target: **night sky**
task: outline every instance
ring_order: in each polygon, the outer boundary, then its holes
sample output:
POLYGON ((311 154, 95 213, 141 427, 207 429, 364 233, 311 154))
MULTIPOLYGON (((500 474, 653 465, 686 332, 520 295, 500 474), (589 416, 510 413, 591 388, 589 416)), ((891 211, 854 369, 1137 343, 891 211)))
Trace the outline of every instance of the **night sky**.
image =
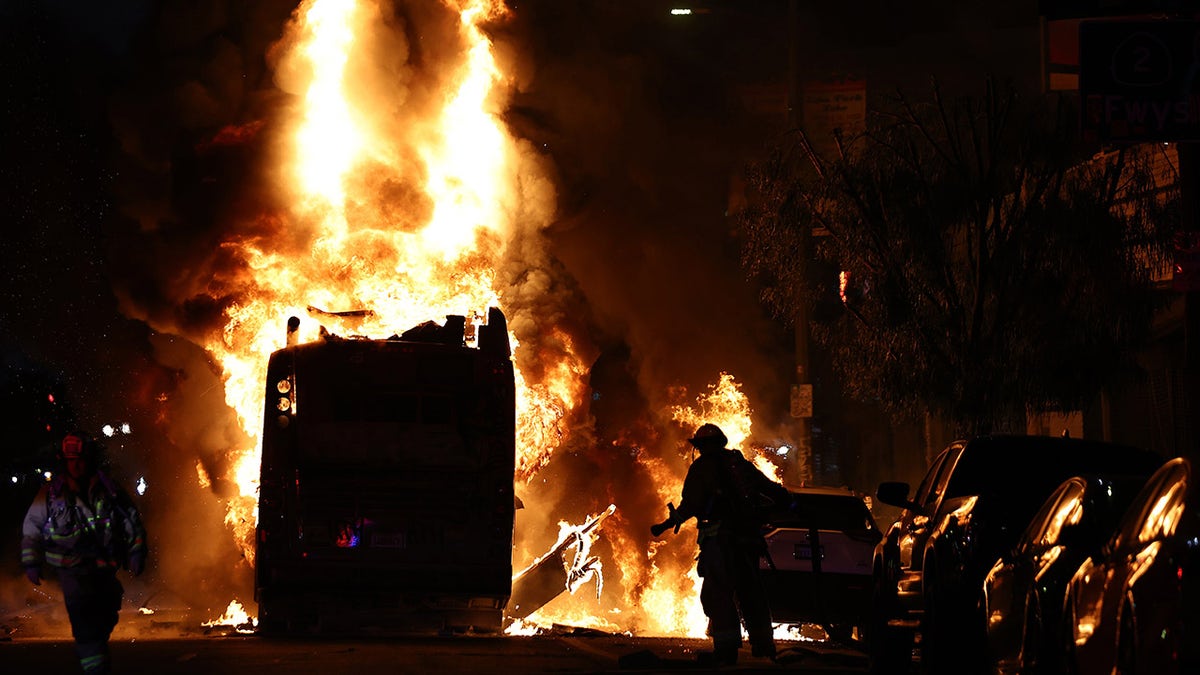
POLYGON ((120 17, 97 8, 78 8, 72 3, 4 3, 0 8, 0 54, 7 73, 3 81, 0 181, 5 243, 0 253, 3 294, 0 304, 0 351, 4 364, 5 426, 13 443, 4 449, 11 455, 25 455, 46 439, 44 421, 21 414, 23 400, 43 398, 42 383, 54 383, 58 409, 53 421, 64 424, 77 420, 96 428, 126 414, 134 400, 101 402, 114 390, 134 391, 134 373, 154 369, 145 359, 146 328, 121 317, 116 311, 106 265, 105 228, 117 208, 111 189, 115 171, 111 164, 112 140, 107 118, 106 94, 128 66, 132 16, 120 17))

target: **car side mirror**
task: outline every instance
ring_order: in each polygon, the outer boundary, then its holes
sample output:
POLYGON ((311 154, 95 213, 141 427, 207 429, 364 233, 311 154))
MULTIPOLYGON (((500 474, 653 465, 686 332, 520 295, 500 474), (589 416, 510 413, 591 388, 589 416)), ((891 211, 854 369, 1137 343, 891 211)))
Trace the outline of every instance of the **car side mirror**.
POLYGON ((923 513, 921 506, 908 498, 910 487, 908 483, 899 481, 880 482, 876 491, 876 498, 883 503, 890 505, 912 510, 919 513, 923 513))

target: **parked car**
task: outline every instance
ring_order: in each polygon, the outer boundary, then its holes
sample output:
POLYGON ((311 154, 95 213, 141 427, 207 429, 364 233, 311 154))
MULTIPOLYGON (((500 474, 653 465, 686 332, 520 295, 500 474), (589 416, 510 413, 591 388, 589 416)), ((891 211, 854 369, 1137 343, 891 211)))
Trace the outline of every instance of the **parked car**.
POLYGON ((1195 465, 1189 459, 1177 458, 1168 461, 1148 480, 1101 551, 1083 562, 1070 580, 1065 599, 1064 618, 1070 630, 1064 639, 1068 673, 1102 673, 1172 675, 1200 672, 1200 558, 1200 487, 1195 465))
POLYGON ((978 672, 985 668, 986 627, 982 599, 984 577, 1001 554, 1015 545, 1021 533, 1054 489, 1070 476, 1083 473, 1150 472, 1163 461, 1153 453, 1127 446, 1068 438, 992 435, 952 443, 936 457, 912 498, 907 482, 881 482, 876 493, 879 501, 904 508, 876 548, 873 565, 873 617, 867 636, 872 670, 879 673, 903 673, 911 661, 914 636, 919 633, 922 665, 935 674, 978 672))
POLYGON ((823 626, 832 639, 844 642, 851 640, 856 627, 863 633, 870 609, 872 554, 882 536, 862 495, 844 489, 826 488, 803 488, 792 491, 795 509, 775 513, 765 531, 769 559, 761 562, 762 579, 770 599, 773 621, 780 623, 810 623, 823 626))
POLYGON ((1062 673, 1064 668, 1062 642, 1065 628, 1062 622, 1063 601, 1068 582, 1083 560, 1096 553, 1115 529, 1119 520, 1151 474, 1147 471, 1137 475, 1091 475, 1070 477, 1054 491, 1034 517, 1013 549, 1004 553, 995 563, 985 578, 983 599, 986 622, 989 669, 991 673, 1062 673))

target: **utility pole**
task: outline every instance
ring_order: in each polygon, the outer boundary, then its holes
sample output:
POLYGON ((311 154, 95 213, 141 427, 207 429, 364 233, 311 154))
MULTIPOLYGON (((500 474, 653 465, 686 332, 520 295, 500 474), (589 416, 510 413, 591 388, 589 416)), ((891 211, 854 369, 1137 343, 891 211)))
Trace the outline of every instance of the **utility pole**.
MULTIPOLYGON (((1177 271, 1183 282, 1181 290, 1184 294, 1184 395, 1186 399, 1186 418, 1183 422, 1179 441, 1182 446, 1177 452, 1195 461, 1200 461, 1195 444, 1200 437, 1197 429, 1200 425, 1200 288, 1196 287, 1197 270, 1185 268, 1177 271)), ((1200 144, 1193 142, 1181 142, 1177 145, 1181 208, 1181 222, 1178 245, 1184 249, 1178 257, 1177 264, 1192 265, 1192 252, 1200 239, 1200 144)))
MULTIPOLYGON (((813 457, 811 422, 813 403, 813 395, 809 362, 809 310, 808 303, 801 290, 798 294, 794 319, 795 351, 795 379, 791 394, 791 413, 796 422, 796 453, 789 482, 797 485, 811 480, 813 457)), ((788 70, 787 123, 789 132, 800 128, 801 123, 800 106, 801 87, 800 82, 798 0, 789 0, 788 21, 788 70)), ((809 266, 812 258, 811 233, 807 228, 802 228, 801 244, 798 259, 803 266, 805 278, 810 278, 809 266)))

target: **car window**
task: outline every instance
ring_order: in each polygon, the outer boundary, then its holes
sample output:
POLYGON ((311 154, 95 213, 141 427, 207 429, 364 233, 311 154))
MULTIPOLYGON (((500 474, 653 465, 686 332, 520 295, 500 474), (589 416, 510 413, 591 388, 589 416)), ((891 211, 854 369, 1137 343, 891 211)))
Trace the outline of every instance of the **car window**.
POLYGON ((810 528, 851 532, 864 532, 876 529, 874 520, 864 501, 860 498, 852 495, 828 495, 799 493, 795 495, 795 508, 773 520, 772 524, 779 527, 810 528))
POLYGON ((1038 543, 1044 546, 1053 546, 1058 544, 1063 528, 1068 525, 1077 525, 1081 522, 1083 515, 1083 501, 1085 490, 1085 483, 1080 480, 1071 480, 1067 484, 1054 508, 1042 537, 1038 543))
POLYGON ((928 501, 924 503, 927 506, 932 506, 942 495, 946 494, 946 487, 957 463, 963 452, 963 448, 959 445, 950 449, 945 460, 939 468, 932 488, 928 497, 928 501))
POLYGON ((1054 518, 1059 513, 1058 505, 1066 493, 1071 491, 1071 484, 1073 480, 1062 485, 1053 492, 1030 522, 1024 533, 1017 547, 1019 552, 1024 552, 1033 547, 1039 547, 1046 544, 1047 534, 1051 528, 1054 518))
POLYGON ((1177 464, 1167 471, 1154 493, 1147 501, 1137 536, 1138 543, 1147 543, 1173 534, 1183 512, 1187 480, 1187 470, 1185 464, 1177 464))
POLYGON ((945 462, 950 453, 950 449, 945 449, 937 456, 920 483, 912 500, 918 504, 924 505, 929 495, 929 493, 934 483, 934 479, 945 462))
POLYGON ((1168 471, 1164 470, 1157 473, 1152 477, 1132 503, 1122 518, 1121 522, 1108 545, 1111 550, 1119 550, 1137 542, 1150 506, 1158 497, 1168 471))

